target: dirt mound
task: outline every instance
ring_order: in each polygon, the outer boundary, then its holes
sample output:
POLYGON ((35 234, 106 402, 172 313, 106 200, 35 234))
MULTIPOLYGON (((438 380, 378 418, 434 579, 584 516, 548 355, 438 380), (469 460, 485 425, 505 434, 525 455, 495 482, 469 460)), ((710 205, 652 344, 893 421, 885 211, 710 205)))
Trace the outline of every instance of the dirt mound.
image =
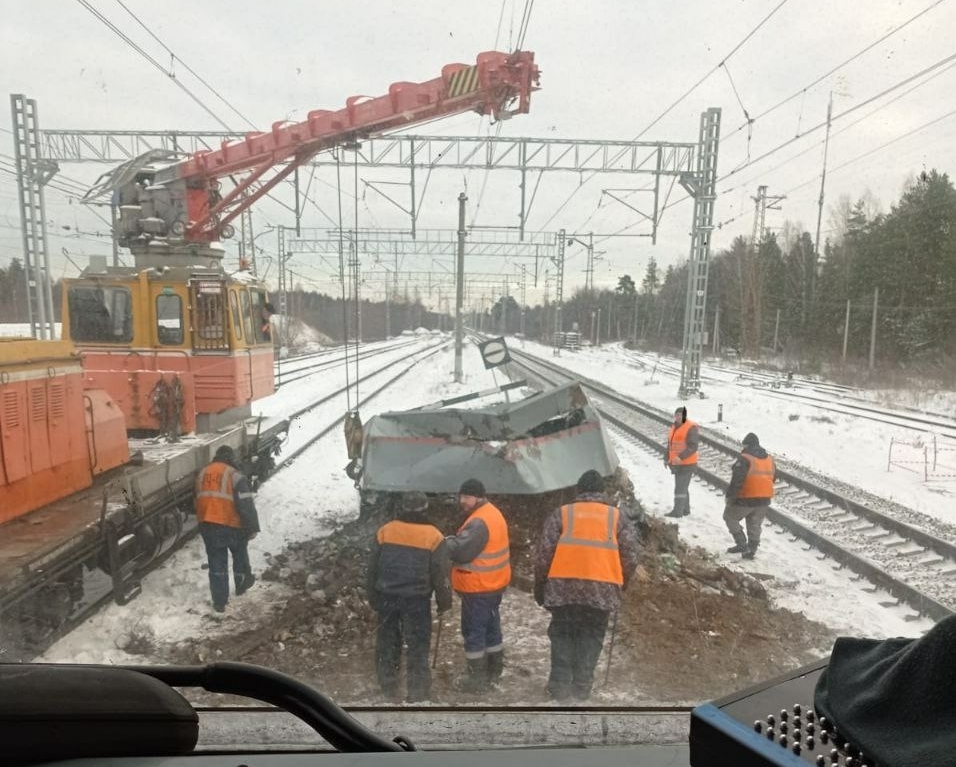
MULTIPOLYGON (((629 507, 642 539, 641 566, 624 599, 616 625, 611 674, 605 677, 611 630, 599 666, 592 703, 643 705, 650 703, 697 702, 719 696, 811 661, 835 638, 827 628, 790 611, 773 608, 759 579, 716 565, 703 550, 686 548, 678 539, 676 526, 646 518, 632 498, 629 507)), ((278 608, 267 625, 252 626, 235 634, 169 648, 171 662, 193 663, 222 658, 273 667, 309 682, 343 705, 382 702, 374 674, 376 615, 365 599, 365 571, 371 539, 384 520, 382 516, 351 522, 329 537, 296 544, 274 558, 262 579, 281 581, 294 595, 278 608)), ((545 701, 544 688, 549 666, 548 613, 535 605, 530 596, 533 545, 547 512, 563 500, 558 493, 544 497, 500 499, 500 505, 509 522, 515 578, 503 601, 501 613, 506 647, 506 672, 494 697, 495 704, 537 704, 545 701)), ((451 681, 463 668, 457 598, 454 609, 443 617, 442 636, 436 659, 432 698, 438 703, 463 704, 489 702, 453 691, 451 681)), ((436 498, 428 512, 435 525, 451 534, 461 522, 462 513, 436 498)), ((616 491, 618 503, 628 501, 629 484, 623 477, 616 491)))

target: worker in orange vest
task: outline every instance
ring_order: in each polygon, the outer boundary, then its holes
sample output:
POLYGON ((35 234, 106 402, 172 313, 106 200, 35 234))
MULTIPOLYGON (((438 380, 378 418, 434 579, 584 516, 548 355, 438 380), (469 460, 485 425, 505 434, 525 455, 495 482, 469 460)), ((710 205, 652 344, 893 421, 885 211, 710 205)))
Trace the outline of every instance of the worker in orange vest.
POLYGON ((762 524, 773 496, 776 475, 774 461, 760 444, 757 435, 749 433, 744 437, 742 451, 733 465, 731 481, 726 493, 727 500, 723 518, 735 542, 734 546, 727 549, 727 553, 741 553, 744 559, 753 559, 759 545, 762 524), (746 535, 741 526, 741 520, 746 520, 746 535))
POLYGON ((472 477, 462 484, 459 491, 459 506, 468 516, 455 535, 446 539, 452 564, 452 586, 461 598, 461 624, 468 674, 455 685, 463 692, 482 693, 501 677, 503 670, 503 639, 499 610, 503 593, 511 579, 510 550, 507 524, 500 510, 486 499, 484 484, 472 477))
POLYGON ((665 516, 678 518, 690 514, 689 493, 689 486, 698 461, 699 433, 698 424, 687 419, 687 407, 679 407, 675 410, 673 424, 669 432, 667 450, 664 460, 665 466, 669 468, 675 479, 674 502, 673 509, 665 516))
POLYGON ((627 586, 638 564, 638 541, 632 522, 619 508, 611 504, 604 492, 605 481, 596 470, 588 470, 577 480, 575 501, 557 509, 548 516, 535 552, 535 601, 553 614, 548 632, 551 642, 551 665, 547 691, 552 699, 562 702, 571 697, 581 702, 590 696, 596 665, 601 652, 610 614, 619 607, 622 592, 627 586))
POLYGON ((208 559, 210 591, 215 612, 224 612, 229 596, 228 558, 231 551, 236 595, 241 595, 254 584, 255 578, 251 571, 247 542, 256 536, 260 528, 252 491, 247 479, 237 468, 237 459, 233 448, 223 444, 217 449, 213 461, 203 469, 197 477, 195 508, 208 559))

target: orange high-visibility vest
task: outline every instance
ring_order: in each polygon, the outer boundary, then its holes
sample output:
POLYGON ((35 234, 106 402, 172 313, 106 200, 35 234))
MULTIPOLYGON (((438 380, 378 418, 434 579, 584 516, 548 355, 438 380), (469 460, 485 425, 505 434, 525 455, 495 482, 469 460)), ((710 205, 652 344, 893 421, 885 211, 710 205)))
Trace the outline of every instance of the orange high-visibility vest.
POLYGON ((236 470, 227 464, 219 462, 213 462, 202 471, 197 479, 196 492, 196 514, 199 521, 218 524, 241 529, 242 524, 235 507, 233 485, 236 470))
POLYGON ((561 507, 562 531, 548 573, 548 578, 570 578, 604 582, 623 585, 623 575, 618 545, 617 534, 620 512, 617 507, 597 502, 578 502, 561 507))
POLYGON ((689 420, 678 426, 672 426, 670 432, 668 444, 668 460, 671 465, 691 465, 696 464, 698 460, 698 456, 696 450, 690 457, 683 459, 679 458, 679 454, 687 448, 686 437, 691 427, 697 426, 697 424, 689 420))
POLYGON ((774 466, 773 459, 769 456, 761 459, 745 453, 741 453, 741 457, 747 460, 749 465, 748 472, 736 498, 772 498, 774 489, 774 466))
POLYGON ((486 502, 474 510, 459 530, 459 532, 473 520, 480 519, 486 525, 489 535, 487 543, 481 553, 471 562, 464 564, 455 564, 452 569, 452 585, 455 591, 465 593, 477 593, 498 591, 508 587, 511 579, 510 552, 507 524, 501 512, 491 502, 486 502))

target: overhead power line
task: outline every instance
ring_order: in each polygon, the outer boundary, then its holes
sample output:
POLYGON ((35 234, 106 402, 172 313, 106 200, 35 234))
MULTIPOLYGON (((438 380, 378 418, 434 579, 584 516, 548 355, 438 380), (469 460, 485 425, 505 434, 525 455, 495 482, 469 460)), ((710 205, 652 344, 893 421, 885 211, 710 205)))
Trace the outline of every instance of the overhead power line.
POLYGON ((745 128, 752 126, 752 124, 775 111, 782 106, 802 95, 815 86, 856 59, 868 52, 900 31, 946 0, 937 0, 935 2, 909 19, 886 33, 879 38, 840 63, 836 65, 804 87, 770 107, 753 118, 748 120, 726 136, 725 140, 738 133, 745 128))
MULTIPOLYGON (((713 67, 702 77, 669 106, 655 119, 635 136, 632 140, 636 142, 671 111, 701 84, 706 80, 718 69, 725 65, 727 61, 741 49, 753 36, 788 0, 781 0, 776 7, 772 10, 726 54, 718 64, 713 67)), ((568 196, 565 200, 540 228, 545 229, 564 209, 584 186, 599 173, 594 172, 580 183, 568 196)))
MULTIPOLYGON (((956 62, 956 52, 883 90, 860 103, 832 116, 831 123, 853 113, 908 84, 940 68, 956 62)), ((788 146, 825 127, 828 121, 824 121, 771 149, 757 157, 742 164, 726 174, 718 178, 718 182, 725 180, 745 169, 764 160, 788 146)), ((663 206, 661 212, 690 199, 688 194, 663 206)), ((638 225, 639 221, 624 227, 608 236, 616 236, 638 225)), ((898 138, 901 138, 945 118, 947 114, 898 138)), ((719 197, 738 189, 739 185, 717 193, 719 197)), ((877 152, 893 141, 891 141, 869 153, 877 152)), ((721 222, 725 224, 732 222, 737 217, 721 222)), ((920 86, 932 79, 928 77, 920 86)), ((787 163, 781 163, 777 168, 787 163)), ((793 159, 801 155, 795 155, 793 159)))
POLYGON ((130 47, 167 77, 218 123, 226 130, 232 132, 231 128, 196 95, 180 81, 175 77, 175 73, 168 70, 147 52, 130 38, 112 22, 100 12, 92 6, 88 0, 76 0, 86 9, 119 37, 130 47))
POLYGON ((192 75, 221 101, 233 112, 243 120, 254 130, 258 130, 257 126, 234 106, 211 85, 202 77, 197 73, 168 47, 135 13, 126 6, 122 0, 117 0, 117 3, 170 55, 171 59, 177 61, 192 75))
MULTIPOLYGON (((956 60, 956 52, 946 57, 859 103, 839 113, 832 116, 831 122, 835 122, 839 119, 855 112, 929 73, 956 60)), ((824 120, 806 131, 791 138, 754 159, 742 164, 733 170, 718 178, 718 182, 724 180, 746 168, 763 160, 795 142, 827 126, 827 120, 824 120)))
MULTIPOLYGON (((839 129, 831 133, 831 140, 863 122, 867 121, 876 114, 921 87, 948 71, 956 67, 956 62, 952 62, 947 66, 937 71, 925 80, 914 85, 875 109, 863 115, 839 129)), ((762 173, 745 181, 739 182, 735 185, 724 190, 719 194, 728 194, 739 189, 746 189, 761 177, 764 177, 820 147, 825 143, 822 139, 766 170, 762 173)))
POLYGON ((786 4, 787 0, 782 1, 774 8, 727 54, 723 58, 719 63, 712 68, 668 107, 636 136, 632 141, 637 141, 705 81, 715 72, 726 64, 733 55, 738 52, 757 31, 786 4))
POLYGON ((527 33, 534 4, 534 0, 526 0, 522 18, 519 28, 518 38, 516 44, 516 50, 523 50, 524 40, 527 33))

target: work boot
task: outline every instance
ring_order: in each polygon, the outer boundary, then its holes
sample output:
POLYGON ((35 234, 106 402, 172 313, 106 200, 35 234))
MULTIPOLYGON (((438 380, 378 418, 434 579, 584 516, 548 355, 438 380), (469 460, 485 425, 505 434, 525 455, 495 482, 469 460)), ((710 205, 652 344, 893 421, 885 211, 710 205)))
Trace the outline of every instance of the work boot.
POLYGON ((681 517, 684 515, 682 513, 677 511, 678 510, 672 510, 672 511, 668 513, 665 515, 666 517, 677 518, 681 517))
POLYGON ((488 662, 484 656, 477 658, 471 658, 467 659, 467 675, 463 677, 459 677, 454 684, 456 690, 463 692, 474 694, 478 694, 486 692, 489 686, 488 669, 488 662))
POLYGON ((503 671, 503 664, 504 654, 503 649, 495 652, 489 652, 486 654, 487 664, 487 671, 489 684, 495 684, 501 678, 503 671))
POLYGON ((738 533, 733 536, 735 541, 735 545, 727 549, 727 553, 735 554, 740 553, 742 554, 748 551, 748 546, 746 537, 743 533, 738 533))
POLYGON ((742 558, 748 560, 754 560, 758 544, 751 544, 742 554, 742 558))
POLYGON ((254 575, 250 573, 246 574, 243 574, 241 581, 237 584, 235 592, 237 596, 241 595, 247 591, 253 586, 256 580, 254 575))

